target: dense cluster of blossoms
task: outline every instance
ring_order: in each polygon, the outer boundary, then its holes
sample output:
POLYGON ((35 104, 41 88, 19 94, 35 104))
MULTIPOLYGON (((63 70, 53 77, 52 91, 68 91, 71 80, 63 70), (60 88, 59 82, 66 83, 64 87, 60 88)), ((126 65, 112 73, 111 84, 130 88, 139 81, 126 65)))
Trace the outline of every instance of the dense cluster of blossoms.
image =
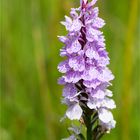
POLYGON ((58 83, 64 85, 63 93, 63 97, 64 97, 62 102, 65 103, 68 107, 66 114, 67 117, 72 120, 76 119, 80 120, 83 116, 84 112, 83 106, 88 107, 92 111, 98 112, 98 117, 99 123, 106 132, 115 127, 115 123, 116 123, 110 110, 116 107, 115 102, 109 97, 112 97, 112 92, 106 88, 111 85, 110 81, 114 79, 114 77, 112 73, 107 66, 109 64, 109 60, 108 54, 106 50, 104 41, 105 41, 103 34, 99 29, 103 27, 105 24, 104 20, 98 17, 99 12, 98 7, 93 7, 97 0, 92 0, 90 3, 86 0, 81 0, 81 6, 78 8, 72 8, 70 13, 71 17, 65 16, 65 21, 61 22, 65 27, 68 32, 67 36, 59 36, 59 40, 66 45, 60 50, 60 56, 67 58, 58 65, 58 70, 65 75, 59 78, 58 83))

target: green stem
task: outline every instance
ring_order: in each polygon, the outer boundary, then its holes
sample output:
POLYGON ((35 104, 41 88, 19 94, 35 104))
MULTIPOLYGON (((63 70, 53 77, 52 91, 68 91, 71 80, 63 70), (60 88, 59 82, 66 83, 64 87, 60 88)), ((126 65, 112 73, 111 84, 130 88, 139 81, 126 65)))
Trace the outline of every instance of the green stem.
POLYGON ((87 140, 93 140, 92 131, 92 127, 93 125, 92 120, 92 116, 93 112, 89 109, 88 108, 84 108, 85 111, 83 117, 87 130, 86 134, 87 140))
POLYGON ((91 116, 88 116, 86 122, 87 120, 87 126, 86 124, 87 128, 87 140, 92 140, 92 129, 91 116))
POLYGON ((96 123, 98 119, 98 113, 96 111, 90 110, 90 109, 85 107, 85 108, 82 109, 84 110, 83 117, 87 130, 86 135, 87 140, 96 140, 100 139, 100 134, 99 136, 98 133, 100 133, 98 127, 99 129, 99 125, 96 124, 96 123), (98 137, 96 136, 98 135, 98 136, 98 137), (99 138, 97 139, 95 138, 99 138))

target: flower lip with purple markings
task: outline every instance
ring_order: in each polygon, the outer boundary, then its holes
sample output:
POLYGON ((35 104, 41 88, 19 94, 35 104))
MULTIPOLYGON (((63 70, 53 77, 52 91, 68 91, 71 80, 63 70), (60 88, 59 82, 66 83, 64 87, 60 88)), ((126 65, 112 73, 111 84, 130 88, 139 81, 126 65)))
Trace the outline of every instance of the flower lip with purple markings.
POLYGON ((84 103, 89 109, 93 109, 97 111, 100 124, 103 127, 108 131, 115 127, 115 123, 116 123, 110 110, 116 107, 115 102, 109 97, 112 97, 112 92, 106 88, 111 85, 110 81, 114 79, 114 76, 108 67, 109 63, 109 59, 107 51, 106 51, 104 35, 100 30, 105 24, 104 20, 98 17, 99 13, 98 7, 93 7, 97 0, 92 0, 90 3, 86 0, 81 0, 81 6, 78 8, 72 8, 70 13, 71 17, 65 16, 65 21, 60 23, 65 26, 68 33, 66 36, 59 36, 59 40, 64 43, 64 47, 60 51, 60 56, 64 57, 65 55, 66 59, 58 65, 58 70, 65 75, 59 78, 59 84, 64 85, 63 94, 63 102, 68 106, 68 110, 66 111, 66 115, 70 120, 78 119, 78 120, 82 117, 83 111, 82 106, 81 108, 81 103, 84 103))

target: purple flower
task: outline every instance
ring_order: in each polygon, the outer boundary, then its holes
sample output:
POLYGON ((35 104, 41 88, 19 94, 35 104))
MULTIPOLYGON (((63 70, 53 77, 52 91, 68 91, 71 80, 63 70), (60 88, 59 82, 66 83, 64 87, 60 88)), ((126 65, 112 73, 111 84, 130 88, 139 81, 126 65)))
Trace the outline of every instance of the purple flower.
POLYGON ((69 119, 73 120, 76 119, 80 120, 81 116, 82 116, 82 112, 83 112, 79 104, 78 103, 74 103, 74 104, 69 106, 68 110, 66 111, 66 115, 69 119))
POLYGON ((73 132, 73 134, 69 137, 61 140, 77 140, 77 134, 78 136, 81 132, 81 127, 79 127, 72 125, 72 126, 68 128, 68 132, 69 131, 73 132))
MULTIPOLYGON (((86 0, 81 0, 81 6, 77 9, 72 8, 70 13, 71 17, 65 16, 65 21, 60 22, 65 26, 68 33, 66 36, 58 36, 60 41, 64 43, 64 47, 60 51, 60 56, 64 57, 64 55, 67 59, 58 65, 58 71, 64 74, 59 80, 59 84, 64 84, 63 95, 63 101, 68 107, 66 114, 67 117, 72 120, 76 119, 80 120, 83 114, 83 110, 82 106, 83 104, 90 109, 97 111, 100 125, 105 129, 109 131, 115 127, 115 122, 112 114, 110 110, 116 107, 115 103, 111 98, 113 93, 106 88, 111 85, 110 81, 114 79, 114 76, 110 70, 107 66, 109 63, 109 59, 107 51, 106 53, 105 41, 103 33, 99 29, 103 27, 105 24, 104 20, 98 17, 99 13, 98 7, 93 8, 93 7, 97 0, 92 0, 90 3, 86 0)), ((75 138, 71 135, 71 139, 75 138)))

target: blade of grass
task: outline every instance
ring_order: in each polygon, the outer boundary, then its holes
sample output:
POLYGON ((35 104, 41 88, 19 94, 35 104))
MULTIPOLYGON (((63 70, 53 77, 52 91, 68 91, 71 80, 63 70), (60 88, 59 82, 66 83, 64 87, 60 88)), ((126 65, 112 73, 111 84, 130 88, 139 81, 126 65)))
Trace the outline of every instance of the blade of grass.
POLYGON ((131 121, 130 114, 131 116, 132 102, 133 102, 132 97, 131 91, 132 85, 131 80, 132 82, 132 78, 133 60, 133 44, 132 44, 134 40, 135 33, 135 29, 137 21, 138 5, 138 0, 131 0, 131 6, 129 18, 126 36, 125 45, 124 63, 124 82, 123 86, 122 101, 122 120, 122 140, 130 140, 131 138, 130 136, 131 132, 130 131, 131 121))
POLYGON ((51 137, 51 140, 55 140, 55 134, 53 132, 54 128, 53 130, 52 119, 51 121, 53 114, 53 110, 51 104, 51 100, 49 87, 48 86, 46 73, 45 66, 45 57, 42 46, 41 39, 41 34, 40 29, 35 28, 33 29, 33 33, 34 45, 35 45, 34 49, 35 55, 35 59, 37 67, 39 80, 40 90, 40 96, 42 101, 42 105, 44 113, 46 119, 47 133, 48 136, 46 137, 50 139, 51 137))

